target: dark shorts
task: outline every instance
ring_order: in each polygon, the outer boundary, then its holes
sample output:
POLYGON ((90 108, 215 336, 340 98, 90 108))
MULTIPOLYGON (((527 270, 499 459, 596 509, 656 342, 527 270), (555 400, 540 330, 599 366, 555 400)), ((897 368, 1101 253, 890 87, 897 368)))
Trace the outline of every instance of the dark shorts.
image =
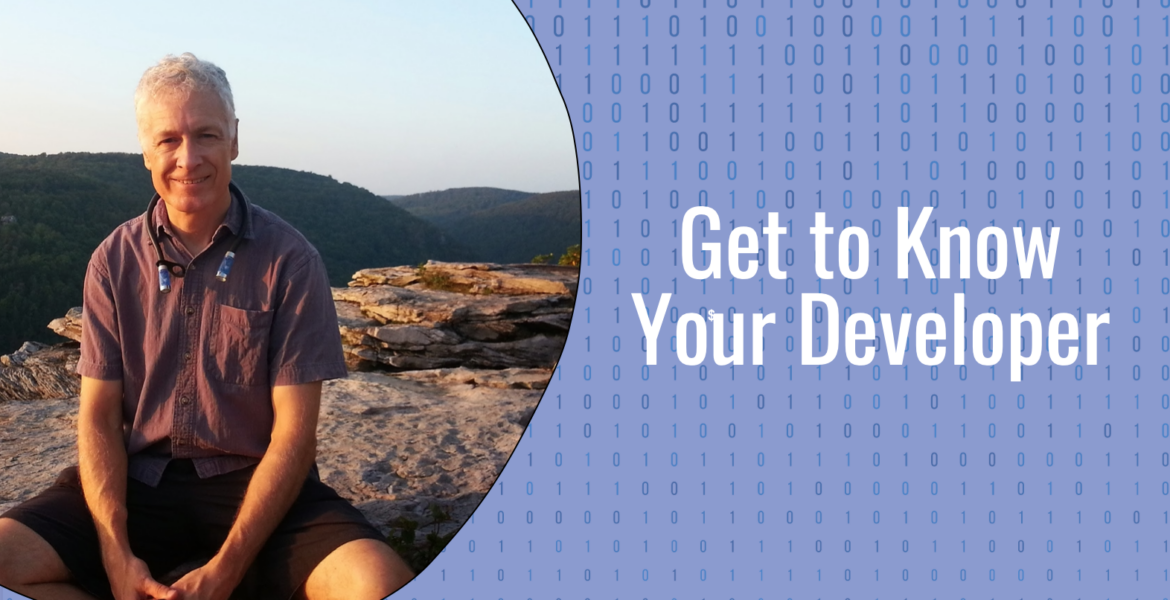
MULTIPOLYGON (((171 461, 157 489, 128 478, 127 497, 129 542, 135 555, 146 562, 156 580, 191 560, 209 560, 219 549, 233 523, 255 467, 200 480, 190 460, 171 461)), ((314 568, 335 549, 357 539, 385 539, 360 512, 318 479, 314 468, 292 507, 267 541, 232 598, 288 600, 302 587, 314 568)), ((73 582, 96 598, 114 600, 101 559, 98 536, 81 490, 77 467, 63 469, 53 486, 0 516, 13 519, 32 529, 52 546, 74 577, 73 582)))

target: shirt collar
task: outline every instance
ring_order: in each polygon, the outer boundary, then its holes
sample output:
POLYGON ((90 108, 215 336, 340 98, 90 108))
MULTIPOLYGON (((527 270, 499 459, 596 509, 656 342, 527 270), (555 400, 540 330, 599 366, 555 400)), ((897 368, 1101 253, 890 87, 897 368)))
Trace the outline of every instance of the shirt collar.
MULTIPOLYGON (((229 182, 229 191, 232 197, 232 202, 224 221, 218 227, 215 234, 216 239, 221 236, 220 231, 225 229, 232 235, 239 235, 245 239, 254 239, 253 214, 252 204, 234 182, 229 182), (244 219, 246 210, 248 218, 244 219)), ((156 204, 153 217, 156 228, 156 234, 160 237, 164 235, 173 238, 167 213, 165 202, 161 201, 156 204)), ((159 198, 161 197, 156 193, 154 197, 159 198)))

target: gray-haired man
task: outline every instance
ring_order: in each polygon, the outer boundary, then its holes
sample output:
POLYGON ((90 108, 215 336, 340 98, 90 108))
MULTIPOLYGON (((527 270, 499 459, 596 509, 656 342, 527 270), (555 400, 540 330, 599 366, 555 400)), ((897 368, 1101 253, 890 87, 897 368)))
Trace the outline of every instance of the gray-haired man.
POLYGON ((39 600, 97 598, 122 600, 260 598, 382 598, 414 576, 359 512, 318 479, 314 465, 316 428, 322 380, 345 376, 335 315, 322 261, 313 247, 287 223, 251 203, 231 181, 231 163, 238 155, 237 121, 227 76, 217 66, 186 54, 166 57, 144 74, 135 97, 140 142, 157 194, 146 214, 121 225, 98 247, 90 261, 85 284, 78 439, 79 466, 64 470, 51 488, 0 517, 0 583, 39 600), (167 586, 155 580, 194 559, 203 563, 167 586))

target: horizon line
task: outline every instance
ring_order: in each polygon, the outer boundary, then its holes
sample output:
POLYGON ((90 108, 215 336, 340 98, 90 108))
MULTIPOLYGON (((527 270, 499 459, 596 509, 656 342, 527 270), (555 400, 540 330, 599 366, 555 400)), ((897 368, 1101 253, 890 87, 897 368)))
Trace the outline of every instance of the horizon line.
MULTIPOLYGON (((580 193, 580 188, 556 189, 552 190, 531 192, 526 190, 485 185, 453 187, 406 193, 396 193, 382 194, 358 184, 337 179, 330 174, 326 174, 313 171, 306 171, 292 168, 273 165, 239 163, 233 162, 232 164, 238 166, 272 168, 283 169, 303 173, 307 173, 328 178, 338 182, 355 186, 367 191, 381 198, 388 196, 401 197, 462 189, 483 188, 517 192, 534 195, 550 193, 567 192, 575 192, 580 193)), ((107 151, 101 152, 79 151, 63 151, 52 153, 44 152, 33 154, 27 154, 0 150, 0 154, 12 156, 30 157, 53 156, 68 154, 79 154, 92 155, 113 154, 133 156, 143 156, 140 152, 107 151)))

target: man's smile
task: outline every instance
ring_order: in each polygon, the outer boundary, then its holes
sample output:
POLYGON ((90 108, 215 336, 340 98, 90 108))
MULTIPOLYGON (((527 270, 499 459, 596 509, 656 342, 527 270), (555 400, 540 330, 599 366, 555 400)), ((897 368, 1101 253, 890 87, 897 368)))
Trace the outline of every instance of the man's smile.
POLYGON ((176 183, 183 185, 197 185, 206 182, 211 176, 205 176, 197 179, 171 179, 176 183))

